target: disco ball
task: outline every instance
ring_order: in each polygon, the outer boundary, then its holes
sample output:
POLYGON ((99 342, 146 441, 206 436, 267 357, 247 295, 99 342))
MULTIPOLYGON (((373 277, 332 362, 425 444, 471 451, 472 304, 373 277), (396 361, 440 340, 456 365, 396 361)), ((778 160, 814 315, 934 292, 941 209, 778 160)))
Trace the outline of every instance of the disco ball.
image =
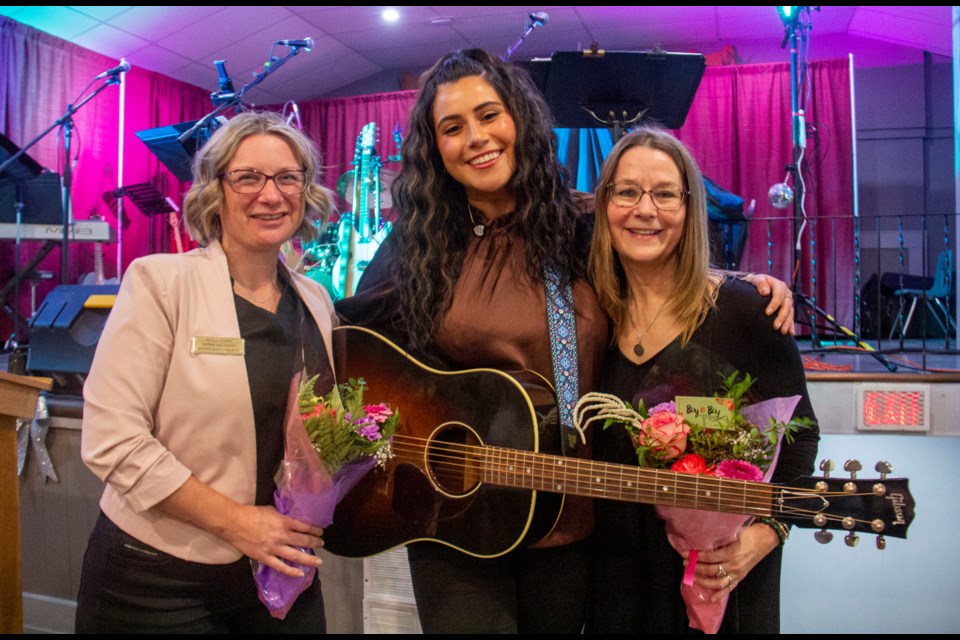
POLYGON ((772 206, 779 209, 786 209, 792 202, 794 197, 794 193, 791 187, 785 183, 779 183, 772 186, 768 192, 768 197, 772 206))

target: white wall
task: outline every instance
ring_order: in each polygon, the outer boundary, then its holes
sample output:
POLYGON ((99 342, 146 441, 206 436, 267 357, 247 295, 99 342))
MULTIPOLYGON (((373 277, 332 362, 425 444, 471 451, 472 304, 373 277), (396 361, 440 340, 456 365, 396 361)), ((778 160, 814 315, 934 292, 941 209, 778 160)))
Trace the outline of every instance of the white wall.
POLYGON ((874 477, 875 473, 867 473, 879 459, 892 463, 894 477, 909 477, 917 515, 905 540, 888 538, 886 550, 877 551, 873 536, 862 535, 858 547, 850 548, 843 541, 843 533, 837 531, 830 545, 822 545, 813 540, 813 530, 794 528, 785 550, 782 585, 782 632, 787 633, 940 633, 960 631, 960 565, 956 543, 960 526, 960 502, 956 466, 960 461, 960 438, 901 435, 823 435, 819 458, 830 457, 840 469, 846 459, 857 458, 864 464, 860 477, 874 477))

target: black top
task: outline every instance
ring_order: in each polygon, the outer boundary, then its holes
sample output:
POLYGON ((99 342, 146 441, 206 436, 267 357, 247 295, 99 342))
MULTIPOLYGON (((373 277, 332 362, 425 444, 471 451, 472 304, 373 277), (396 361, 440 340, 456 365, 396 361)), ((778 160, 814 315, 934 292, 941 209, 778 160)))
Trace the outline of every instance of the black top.
MULTIPOLYGON (((763 314, 766 302, 751 285, 738 280, 727 280, 720 288, 716 307, 684 348, 677 339, 644 365, 633 364, 615 346, 607 351, 599 389, 634 404, 642 397, 647 407, 674 399, 677 395, 710 396, 721 389, 721 378, 736 370, 757 379, 750 391, 755 400, 802 395, 794 415, 815 418, 807 392, 802 362, 794 339, 773 330, 772 319, 763 314)), ((663 525, 653 507, 601 500, 595 502, 597 522, 595 534, 596 581, 591 608, 591 630, 598 632, 686 633, 690 631, 679 588, 683 570, 681 556, 668 544, 663 525)), ((721 632, 779 632, 779 549, 760 562, 731 594, 721 632)), ((813 471, 820 431, 815 427, 798 432, 793 444, 783 444, 772 481, 785 482, 813 471)), ((631 464, 638 463, 625 429, 594 430, 596 459, 631 464)))
POLYGON ((316 363, 323 370, 305 372, 310 376, 320 374, 316 387, 317 393, 326 393, 333 387, 334 379, 329 363, 322 335, 292 286, 281 276, 283 290, 276 315, 235 294, 234 299, 241 336, 245 342, 245 361, 253 406, 257 449, 257 485, 255 505, 274 505, 273 494, 276 487, 275 475, 284 453, 284 422, 290 385, 293 375, 301 371, 305 362, 316 363))

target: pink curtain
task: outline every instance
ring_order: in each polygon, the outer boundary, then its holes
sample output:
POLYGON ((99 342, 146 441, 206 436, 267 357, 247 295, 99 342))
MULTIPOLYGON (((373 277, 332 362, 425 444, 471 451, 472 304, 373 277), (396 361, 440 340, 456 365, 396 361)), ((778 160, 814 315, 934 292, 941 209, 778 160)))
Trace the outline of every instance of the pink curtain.
MULTIPOLYGON (((775 210, 766 198, 769 187, 785 179, 785 166, 792 161, 792 142, 789 63, 708 67, 686 121, 676 135, 690 147, 705 173, 729 191, 758 202, 742 267, 755 272, 770 273, 786 281, 792 282, 794 234, 793 209, 775 210)), ((804 162, 807 193, 806 210, 810 222, 803 233, 801 265, 796 277, 802 291, 846 325, 852 322, 853 279, 836 276, 853 271, 852 190, 852 135, 849 71, 846 59, 811 63, 811 111, 806 118, 813 128, 804 162)), ((326 182, 333 189, 338 177, 350 169, 357 135, 367 122, 377 122, 380 132, 378 151, 388 172, 397 170, 399 165, 386 161, 396 151, 389 134, 398 122, 403 129, 417 92, 408 91, 301 103, 304 127, 321 146, 327 167, 326 182)))
MULTIPOLYGON (((338 178, 351 169, 351 164, 354 158, 357 137, 367 123, 374 122, 378 125, 379 138, 376 147, 383 163, 382 181, 385 188, 389 188, 389 178, 400 169, 399 162, 391 161, 388 156, 399 156, 399 150, 395 144, 393 132, 396 127, 406 132, 409 112, 416 98, 416 91, 397 92, 305 102, 299 105, 304 129, 319 146, 322 151, 325 169, 324 179, 327 186, 334 190, 338 178)), ((345 203, 340 201, 341 207, 346 207, 345 203)))
MULTIPOLYGON (((771 186, 784 180, 785 166, 793 161, 789 63, 708 67, 684 125, 677 134, 691 149, 705 174, 726 189, 758 204, 750 227, 748 246, 742 268, 752 271, 770 273, 789 282, 793 265, 793 207, 781 210, 771 206, 766 193, 771 186)), ((807 120, 814 132, 810 137, 803 163, 807 194, 805 206, 809 223, 803 234, 801 267, 797 277, 802 291, 816 300, 816 304, 849 326, 853 317, 853 278, 841 276, 853 272, 853 223, 852 124, 849 67, 846 59, 811 62, 811 99, 807 120)))
MULTIPOLYGON (((708 68, 679 137, 693 150, 705 173, 726 189, 758 202, 743 268, 770 273, 790 282, 793 263, 793 212, 771 208, 766 196, 770 186, 784 179, 786 163, 792 162, 789 65, 782 63, 708 68)), ((811 111, 806 117, 815 129, 806 158, 808 226, 802 238, 803 256, 798 277, 802 290, 815 297, 818 304, 848 324, 852 317, 852 281, 836 275, 852 271, 852 162, 849 70, 845 60, 811 63, 811 111)), ((116 61, 0 17, 0 122, 6 135, 21 146, 55 120, 95 75, 115 65, 116 61)), ((366 123, 375 122, 379 129, 378 152, 383 161, 385 188, 400 165, 388 157, 398 154, 392 135, 396 126, 406 131, 408 114, 417 92, 401 92, 305 102, 299 105, 304 128, 323 150, 326 185, 335 189, 338 178, 351 169, 357 136, 366 123)), ((127 74, 124 184, 150 182, 179 203, 186 185, 177 182, 136 137, 135 131, 197 119, 211 109, 208 92, 154 73, 134 69, 127 74)), ((76 115, 78 160, 73 193, 75 219, 84 219, 95 213, 115 223, 112 212, 102 202, 102 193, 116 187, 119 90, 111 86, 76 115)), ((148 252, 149 220, 133 207, 126 209, 130 224, 124 232, 123 264, 148 252)), ((55 135, 50 135, 29 152, 41 164, 59 172, 55 135)), ((92 248, 86 245, 73 245, 70 266, 74 276, 92 270, 92 248)), ((14 273, 11 242, 0 242, 0 281, 5 282, 14 273)), ((56 249, 39 268, 59 272, 59 253, 56 249)), ((109 259, 106 275, 114 275, 113 259, 109 259)), ((0 325, 0 335, 8 334, 7 325, 0 325)), ((157 251, 169 246, 166 237, 157 251)), ((37 290, 41 300, 48 287, 37 290)))
MULTIPOLYGON (((0 18, 0 121, 4 135, 22 147, 61 116, 97 74, 116 65, 117 61, 5 18, 0 18)), ((126 92, 124 185, 149 182, 180 204, 184 188, 135 135, 136 131, 198 118, 211 109, 208 92, 155 73, 135 68, 126 75, 126 92)), ((103 192, 117 188, 120 87, 109 87, 81 108, 74 117, 75 127, 71 153, 76 158, 72 194, 74 220, 82 220, 97 215, 117 225, 112 210, 102 201, 103 192)), ((125 203, 129 226, 123 231, 123 267, 133 259, 147 253, 150 221, 134 207, 125 203)), ((62 154, 54 131, 30 149, 27 153, 45 167, 62 174, 62 154)), ((82 274, 93 271, 93 247, 88 244, 73 244, 70 248, 70 285, 82 274)), ((6 284, 15 272, 12 241, 0 241, 0 283, 6 284)), ((60 251, 55 248, 37 268, 60 274, 60 251)), ((116 276, 116 246, 105 245, 105 276, 116 276)), ((21 314, 29 315, 29 287, 23 284, 20 301, 21 314)), ((157 223, 159 245, 167 247, 170 228, 157 223)), ((21 265, 37 250, 38 243, 26 243, 21 254, 21 265)), ((5 315, 0 321, 0 336, 8 336, 12 325, 5 315)), ((39 302, 56 282, 41 284, 36 293, 39 302)))

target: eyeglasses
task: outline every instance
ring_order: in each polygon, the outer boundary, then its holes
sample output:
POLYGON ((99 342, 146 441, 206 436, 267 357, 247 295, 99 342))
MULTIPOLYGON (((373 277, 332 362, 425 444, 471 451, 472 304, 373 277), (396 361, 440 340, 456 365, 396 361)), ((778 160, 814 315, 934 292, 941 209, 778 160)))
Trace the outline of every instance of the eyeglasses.
POLYGON ((290 170, 281 172, 275 175, 270 175, 251 169, 240 169, 220 174, 222 178, 226 179, 232 190, 239 194, 254 194, 262 191, 268 179, 273 181, 279 191, 286 194, 296 194, 303 193, 307 187, 306 170, 290 170))
POLYGON ((619 182, 608 185, 611 190, 611 201, 615 204, 622 207, 629 207, 636 206, 645 194, 649 194, 655 207, 660 210, 667 211, 672 211, 680 208, 689 192, 676 187, 661 187, 648 191, 641 188, 634 183, 626 182, 619 182))

